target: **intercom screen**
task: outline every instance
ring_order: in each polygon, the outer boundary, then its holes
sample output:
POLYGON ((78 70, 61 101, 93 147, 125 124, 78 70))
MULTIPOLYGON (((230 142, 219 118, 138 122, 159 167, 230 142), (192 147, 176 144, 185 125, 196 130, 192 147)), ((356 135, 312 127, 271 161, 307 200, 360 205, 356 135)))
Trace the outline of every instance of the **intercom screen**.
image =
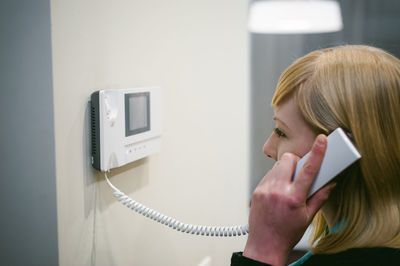
POLYGON ((150 130, 150 97, 149 92, 144 92, 142 93, 133 93, 125 95, 125 114, 126 118, 125 120, 126 136, 130 136, 150 130))

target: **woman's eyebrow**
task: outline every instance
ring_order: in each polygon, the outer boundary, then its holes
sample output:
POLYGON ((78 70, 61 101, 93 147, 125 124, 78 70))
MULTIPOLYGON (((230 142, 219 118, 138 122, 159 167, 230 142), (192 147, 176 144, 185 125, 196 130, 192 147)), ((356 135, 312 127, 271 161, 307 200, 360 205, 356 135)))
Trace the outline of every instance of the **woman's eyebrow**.
POLYGON ((284 127, 290 131, 291 131, 290 127, 282 120, 276 116, 274 114, 273 119, 275 121, 279 121, 284 127))

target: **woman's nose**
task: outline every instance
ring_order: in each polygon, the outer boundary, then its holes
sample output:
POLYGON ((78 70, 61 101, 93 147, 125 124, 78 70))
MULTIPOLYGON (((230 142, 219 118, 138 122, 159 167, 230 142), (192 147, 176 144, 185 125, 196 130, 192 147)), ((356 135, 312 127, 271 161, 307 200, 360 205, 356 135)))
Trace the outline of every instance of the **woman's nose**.
POLYGON ((273 160, 277 160, 276 144, 276 140, 274 134, 275 133, 272 133, 267 140, 264 145, 263 150, 264 154, 269 157, 275 159, 273 160))

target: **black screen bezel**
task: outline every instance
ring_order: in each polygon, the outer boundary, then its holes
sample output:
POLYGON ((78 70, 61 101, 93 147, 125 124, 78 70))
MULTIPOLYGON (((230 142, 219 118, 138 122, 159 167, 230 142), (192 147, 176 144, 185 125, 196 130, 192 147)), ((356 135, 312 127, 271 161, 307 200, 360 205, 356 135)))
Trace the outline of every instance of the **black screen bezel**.
POLYGON ((131 93, 125 94, 125 129, 126 137, 131 136, 148 131, 150 131, 151 127, 150 120, 151 122, 150 105, 150 92, 140 92, 138 93, 131 93), (146 98, 147 116, 147 125, 146 127, 138 128, 134 130, 130 130, 129 128, 130 122, 130 105, 129 105, 131 97, 141 97, 143 96, 147 97, 146 98))

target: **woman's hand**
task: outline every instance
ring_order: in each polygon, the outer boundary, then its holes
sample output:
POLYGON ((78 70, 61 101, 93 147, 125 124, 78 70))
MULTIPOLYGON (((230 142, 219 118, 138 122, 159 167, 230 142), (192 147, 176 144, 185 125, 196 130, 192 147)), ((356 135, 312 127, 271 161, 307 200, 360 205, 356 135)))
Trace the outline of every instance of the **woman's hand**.
POLYGON ((276 162, 274 166, 261 181, 255 190, 253 194, 249 220, 249 235, 243 255, 252 259, 274 265, 284 265, 287 260, 288 254, 301 238, 316 213, 327 199, 334 184, 330 184, 317 191, 311 198, 307 199, 308 193, 321 165, 327 146, 327 140, 325 135, 319 135, 316 139, 311 150, 310 154, 299 173, 294 181, 291 180, 294 173, 298 157, 289 153, 285 153, 280 160, 276 162))

